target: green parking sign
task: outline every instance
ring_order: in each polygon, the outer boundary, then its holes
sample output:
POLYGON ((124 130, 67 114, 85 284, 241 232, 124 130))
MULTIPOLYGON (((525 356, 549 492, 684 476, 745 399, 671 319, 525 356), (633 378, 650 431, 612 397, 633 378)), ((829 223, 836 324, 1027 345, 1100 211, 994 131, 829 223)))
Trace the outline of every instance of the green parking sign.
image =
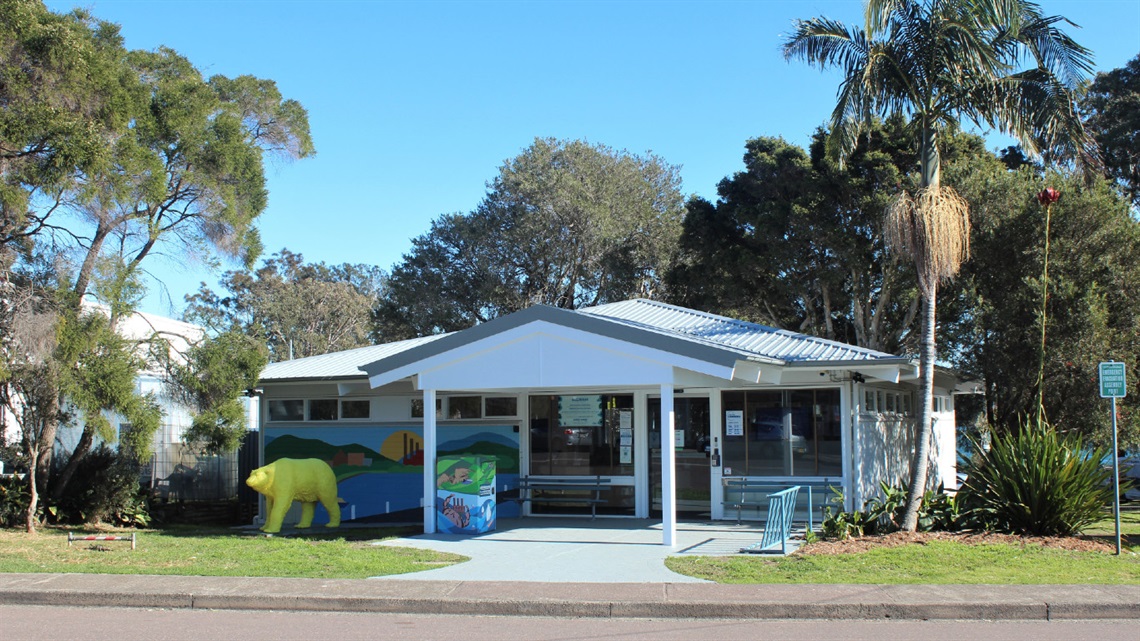
POLYGON ((1100 386, 1100 396, 1103 398, 1122 398, 1126 396, 1125 368, 1125 363, 1115 362, 1102 362, 1099 364, 1100 386))

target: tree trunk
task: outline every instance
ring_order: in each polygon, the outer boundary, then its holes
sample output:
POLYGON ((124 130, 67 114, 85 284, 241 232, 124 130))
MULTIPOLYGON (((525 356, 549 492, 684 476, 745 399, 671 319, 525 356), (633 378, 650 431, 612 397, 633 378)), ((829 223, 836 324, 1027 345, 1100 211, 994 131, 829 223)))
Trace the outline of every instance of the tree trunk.
MULTIPOLYGON (((938 281, 938 275, 918 273, 919 285, 924 297, 924 307, 920 361, 920 401, 918 405, 918 422, 915 437, 915 449, 911 467, 911 476, 901 529, 913 533, 917 528, 918 515, 924 493, 929 467, 929 456, 932 427, 933 389, 936 348, 935 342, 936 304, 938 281)), ((921 182, 923 188, 938 187, 940 183, 940 155, 937 143, 937 131, 924 121, 921 136, 919 153, 921 168, 921 182)), ((930 251, 929 247, 918 251, 930 251)))
POLYGON ((81 437, 64 468, 53 484, 51 496, 54 501, 59 501, 63 496, 79 464, 90 451, 94 438, 94 429, 89 424, 85 424, 81 437))
MULTIPOLYGON (((38 509, 39 492, 37 486, 37 476, 36 472, 37 466, 29 463, 27 477, 29 492, 29 501, 25 515, 25 524, 27 533, 31 534, 36 532, 36 513, 38 509)), ((29 461, 36 461, 38 457, 38 448, 31 447, 27 447, 26 452, 29 461)))
POLYGON ((73 290, 80 300, 86 295, 95 266, 96 261, 101 251, 102 246, 111 230, 110 226, 100 223, 93 234, 92 241, 77 275, 73 290))
MULTIPOLYGON (((50 478, 54 449, 55 440, 60 420, 59 411, 62 404, 58 396, 52 394, 51 398, 53 402, 44 409, 40 418, 41 423, 38 435, 36 435, 36 458, 29 458, 29 462, 34 461, 34 465, 30 463, 29 467, 35 467, 37 474, 37 490, 39 494, 45 495, 50 478)), ((59 385, 57 380, 53 385, 59 385)))
POLYGON ((936 352, 935 335, 937 284, 931 284, 924 297, 923 333, 920 360, 921 397, 918 407, 918 422, 915 439, 915 449, 906 507, 900 528, 908 532, 914 532, 917 527, 918 515, 927 481, 932 430, 933 384, 936 352))

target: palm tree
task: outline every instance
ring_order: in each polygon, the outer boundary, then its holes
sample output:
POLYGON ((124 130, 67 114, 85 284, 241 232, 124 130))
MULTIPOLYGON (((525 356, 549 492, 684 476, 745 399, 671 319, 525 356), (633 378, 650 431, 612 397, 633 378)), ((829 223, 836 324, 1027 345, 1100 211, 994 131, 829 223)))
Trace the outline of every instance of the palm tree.
POLYGON ((867 0, 864 28, 855 30, 828 18, 798 20, 783 49, 786 59, 800 59, 823 69, 838 66, 844 75, 830 123, 832 148, 841 160, 854 149, 861 129, 874 117, 898 113, 908 118, 916 138, 921 172, 920 187, 915 194, 900 193, 888 210, 884 233, 889 246, 914 259, 924 304, 920 365, 921 392, 915 450, 903 529, 913 532, 928 475, 934 375, 936 294, 940 282, 954 277, 969 253, 969 214, 967 204, 951 188, 941 185, 939 133, 956 127, 963 118, 1017 137, 1027 153, 1095 160, 1095 145, 1084 131, 1075 106, 1075 94, 1092 71, 1091 53, 1057 28, 1060 23, 1073 24, 1062 17, 1042 15, 1036 4, 1023 0, 867 0))

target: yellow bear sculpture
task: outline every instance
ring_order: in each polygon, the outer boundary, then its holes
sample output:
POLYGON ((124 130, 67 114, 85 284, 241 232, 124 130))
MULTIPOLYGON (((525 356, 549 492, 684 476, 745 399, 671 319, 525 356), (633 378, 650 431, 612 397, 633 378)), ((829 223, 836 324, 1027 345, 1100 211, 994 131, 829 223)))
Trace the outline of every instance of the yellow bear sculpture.
POLYGON ((311 526, 316 504, 319 500, 329 513, 329 521, 326 527, 338 527, 340 523, 340 510, 338 502, 336 478, 330 466, 320 459, 293 459, 283 458, 253 471, 245 483, 266 497, 266 522, 260 529, 267 533, 276 533, 280 531, 284 517, 294 501, 302 502, 302 514, 296 528, 307 528, 311 526))

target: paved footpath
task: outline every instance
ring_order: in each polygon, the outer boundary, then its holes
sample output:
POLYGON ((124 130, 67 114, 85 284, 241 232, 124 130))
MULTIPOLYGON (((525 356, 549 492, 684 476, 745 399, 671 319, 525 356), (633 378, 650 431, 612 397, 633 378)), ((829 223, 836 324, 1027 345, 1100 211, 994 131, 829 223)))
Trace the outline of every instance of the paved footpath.
POLYGON ((604 617, 798 619, 882 619, 1037 620, 1084 619, 1140 619, 1140 586, 1047 585, 1015 586, 917 585, 731 585, 700 583, 560 583, 488 581, 344 580, 73 574, 12 574, 0 574, 0 604, 256 610, 282 610, 490 615, 604 617))

